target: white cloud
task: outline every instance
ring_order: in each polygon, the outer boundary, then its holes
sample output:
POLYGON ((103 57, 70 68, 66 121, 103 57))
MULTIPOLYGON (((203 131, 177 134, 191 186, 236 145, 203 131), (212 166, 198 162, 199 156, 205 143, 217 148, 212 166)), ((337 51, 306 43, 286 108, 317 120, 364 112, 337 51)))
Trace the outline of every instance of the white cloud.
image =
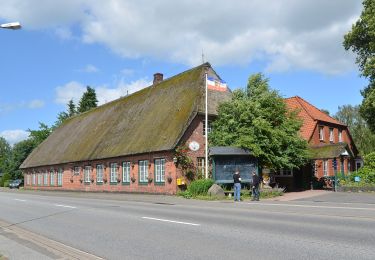
POLYGON ((0 131, 0 136, 4 137, 10 145, 14 145, 15 143, 19 142, 28 138, 29 134, 27 131, 16 129, 18 130, 5 130, 1 132, 0 131))
POLYGON ((354 67, 353 57, 342 48, 343 35, 351 28, 351 23, 357 19, 362 8, 361 1, 355 0, 303 0, 267 0, 238 0, 235 4, 226 0, 182 0, 178 1, 114 0, 103 1, 81 0, 51 1, 41 0, 42 4, 35 5, 34 1, 15 0, 3 2, 0 18, 23 21, 25 28, 52 28, 64 37, 70 37, 69 31, 61 31, 63 27, 68 28, 78 24, 81 40, 86 43, 101 43, 124 57, 141 58, 157 58, 191 65, 195 65, 201 62, 201 53, 203 48, 206 59, 215 65, 226 64, 245 64, 257 60, 266 61, 268 70, 279 71, 294 69, 306 69, 329 73, 339 73, 354 67))
POLYGON ((93 65, 91 64, 89 64, 83 69, 79 71, 89 73, 94 73, 99 72, 99 69, 93 65))
POLYGON ((44 101, 40 100, 35 99, 37 100, 32 100, 28 105, 29 108, 34 109, 40 108, 44 107, 45 104, 44 101))
POLYGON ((62 86, 58 86, 55 91, 56 91, 56 95, 55 102, 59 104, 63 104, 65 105, 72 99, 74 103, 78 103, 78 102, 82 95, 86 90, 86 87, 82 84, 78 82, 74 81, 72 81, 62 86))

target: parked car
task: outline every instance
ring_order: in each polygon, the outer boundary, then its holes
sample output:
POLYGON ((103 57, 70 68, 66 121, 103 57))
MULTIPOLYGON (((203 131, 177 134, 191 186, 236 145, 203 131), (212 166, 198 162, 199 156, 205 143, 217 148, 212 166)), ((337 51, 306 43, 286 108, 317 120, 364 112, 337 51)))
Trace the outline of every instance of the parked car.
POLYGON ((17 189, 21 187, 23 187, 24 183, 22 179, 15 179, 17 180, 13 180, 9 183, 9 187, 10 189, 14 188, 18 188, 17 189))

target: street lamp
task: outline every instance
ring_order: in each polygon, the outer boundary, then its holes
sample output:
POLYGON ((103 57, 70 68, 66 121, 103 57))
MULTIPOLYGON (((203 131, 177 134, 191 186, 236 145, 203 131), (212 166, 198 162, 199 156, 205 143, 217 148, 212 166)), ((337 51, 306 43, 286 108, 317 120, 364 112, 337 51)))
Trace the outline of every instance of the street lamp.
POLYGON ((14 22, 10 23, 2 24, 1 23, 0 28, 4 29, 8 29, 15 30, 21 29, 21 24, 18 22, 14 22))

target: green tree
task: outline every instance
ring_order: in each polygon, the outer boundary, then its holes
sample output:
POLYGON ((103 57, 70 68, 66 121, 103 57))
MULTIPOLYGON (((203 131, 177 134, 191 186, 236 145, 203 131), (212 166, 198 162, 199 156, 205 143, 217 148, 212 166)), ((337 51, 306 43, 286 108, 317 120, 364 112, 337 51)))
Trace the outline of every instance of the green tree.
POLYGON ((375 133, 375 0, 363 0, 363 6, 364 8, 359 19, 352 26, 351 30, 344 37, 344 41, 343 43, 346 50, 352 50, 356 55, 356 62, 358 65, 362 76, 367 78, 369 82, 368 86, 361 92, 364 98, 360 108, 360 112, 362 116, 367 122, 371 130, 375 133))
POLYGON ((68 102, 67 107, 67 109, 66 113, 65 111, 58 113, 56 122, 55 123, 53 127, 54 129, 61 125, 61 124, 69 118, 77 114, 76 106, 75 105, 72 99, 68 102))
POLYGON ((95 89, 94 89, 89 86, 87 86, 87 88, 86 92, 84 92, 79 102, 78 111, 80 113, 86 112, 87 111, 93 108, 97 107, 98 100, 97 99, 95 89))
POLYGON ((6 172, 8 167, 11 148, 8 142, 2 137, 0 137, 0 173, 4 173, 6 172))
POLYGON ((359 106, 345 105, 343 106, 339 106, 338 112, 336 113, 334 117, 341 122, 347 125, 349 129, 354 141, 361 155, 365 155, 371 152, 375 151, 375 134, 371 132, 366 122, 362 117, 359 111, 359 106))
POLYGON ((45 140, 51 133, 53 129, 52 127, 48 127, 46 124, 39 122, 39 128, 38 130, 34 130, 28 129, 29 135, 29 140, 30 138, 33 143, 34 141, 35 147, 37 146, 45 140))
POLYGON ((68 112, 67 112, 69 117, 71 117, 77 114, 77 110, 75 105, 72 99, 68 102, 67 107, 68 105, 68 112))
POLYGON ((260 165, 275 169, 286 168, 290 169, 294 168, 298 168, 306 162, 307 154, 307 142, 300 137, 299 130, 302 125, 302 121, 297 118, 297 111, 289 111, 282 97, 274 90, 270 90, 268 79, 266 79, 259 73, 254 75, 250 76, 246 90, 235 90, 231 100, 223 103, 219 106, 217 119, 213 123, 213 131, 209 134, 210 144, 216 146, 234 146, 248 149, 258 158, 260 165))
POLYGON ((14 145, 11 152, 10 161, 8 169, 8 172, 13 180, 14 179, 22 178, 22 173, 20 169, 19 168, 22 163, 32 151, 36 146, 36 144, 34 140, 30 138, 19 142, 14 145))

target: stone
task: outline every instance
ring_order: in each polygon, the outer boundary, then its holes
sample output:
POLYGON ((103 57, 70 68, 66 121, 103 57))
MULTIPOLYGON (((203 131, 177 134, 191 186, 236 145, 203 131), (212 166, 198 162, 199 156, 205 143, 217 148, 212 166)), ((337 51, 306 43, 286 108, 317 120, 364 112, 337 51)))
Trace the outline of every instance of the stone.
POLYGON ((225 194, 223 189, 218 185, 217 184, 213 184, 209 189, 208 191, 208 195, 213 196, 220 198, 225 198, 225 194))

